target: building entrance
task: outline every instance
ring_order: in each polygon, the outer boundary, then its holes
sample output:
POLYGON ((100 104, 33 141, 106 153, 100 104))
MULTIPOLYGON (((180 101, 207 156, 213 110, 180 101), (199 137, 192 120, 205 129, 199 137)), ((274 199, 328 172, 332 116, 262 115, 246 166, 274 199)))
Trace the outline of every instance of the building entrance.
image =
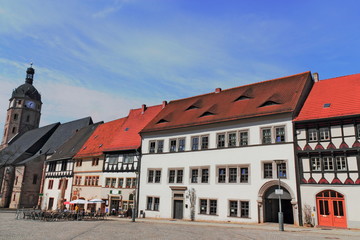
POLYGON ((317 194, 316 197, 317 206, 318 224, 321 226, 339 227, 343 228, 347 227, 345 204, 344 196, 336 191, 329 190, 325 190, 317 194))
MULTIPOLYGON (((264 207, 264 222, 278 222, 279 202, 279 195, 275 194, 275 189, 278 189, 278 186, 272 186, 265 192, 264 197, 265 206, 264 207)), ((291 202, 291 196, 289 192, 284 188, 280 188, 283 190, 283 195, 281 195, 281 200, 282 210, 284 218, 284 223, 292 224, 294 223, 293 210, 291 202)))

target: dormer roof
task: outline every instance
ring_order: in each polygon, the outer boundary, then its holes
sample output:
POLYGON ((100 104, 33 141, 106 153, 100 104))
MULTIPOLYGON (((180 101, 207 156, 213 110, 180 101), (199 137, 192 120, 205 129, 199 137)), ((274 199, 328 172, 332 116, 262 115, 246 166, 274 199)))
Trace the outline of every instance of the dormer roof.
POLYGON ((299 108, 299 102, 302 100, 304 93, 312 83, 311 72, 306 72, 298 74, 233 88, 224 90, 219 90, 212 93, 205 94, 183 99, 171 101, 141 132, 149 132, 202 125, 227 121, 284 113, 292 113, 299 108))

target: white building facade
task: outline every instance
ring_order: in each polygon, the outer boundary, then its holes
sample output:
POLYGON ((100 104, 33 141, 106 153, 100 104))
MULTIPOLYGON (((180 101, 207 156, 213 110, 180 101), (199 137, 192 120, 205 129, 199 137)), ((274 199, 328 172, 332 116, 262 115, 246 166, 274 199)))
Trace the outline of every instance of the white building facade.
POLYGON ((165 108, 141 133, 143 140, 142 149, 139 210, 145 212, 146 217, 174 219, 191 219, 209 221, 225 221, 254 223, 278 221, 279 195, 275 195, 275 189, 279 188, 279 181, 283 192, 281 201, 285 223, 298 224, 298 212, 292 119, 303 99, 301 94, 307 92, 312 83, 311 77, 308 73, 294 76, 302 79, 303 85, 291 88, 288 79, 279 79, 222 91, 218 89, 215 93, 170 102, 165 108), (280 80, 290 87, 285 91, 299 91, 292 96, 275 99, 272 84, 278 84, 280 80), (292 107, 287 106, 287 112, 282 110, 285 102, 292 100, 292 107))

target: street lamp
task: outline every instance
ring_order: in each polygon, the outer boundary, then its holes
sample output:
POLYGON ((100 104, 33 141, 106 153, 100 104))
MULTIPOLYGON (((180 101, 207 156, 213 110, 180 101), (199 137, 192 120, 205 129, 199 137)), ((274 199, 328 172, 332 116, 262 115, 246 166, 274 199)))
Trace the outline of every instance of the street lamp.
POLYGON ((281 200, 281 195, 283 194, 283 190, 281 188, 281 176, 283 175, 281 170, 280 167, 283 162, 284 164, 284 160, 274 160, 274 163, 275 161, 277 167, 278 183, 278 189, 275 189, 275 194, 279 195, 279 210, 278 215, 279 227, 279 231, 284 231, 284 222, 282 209, 281 200))

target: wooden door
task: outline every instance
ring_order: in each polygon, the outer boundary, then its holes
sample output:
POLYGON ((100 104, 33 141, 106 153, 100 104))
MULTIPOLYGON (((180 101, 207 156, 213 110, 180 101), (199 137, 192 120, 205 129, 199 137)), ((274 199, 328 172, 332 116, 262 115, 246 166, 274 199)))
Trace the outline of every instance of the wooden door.
POLYGON ((323 226, 337 227, 346 228, 347 226, 346 212, 345 207, 345 203, 343 195, 337 192, 331 190, 327 190, 317 194, 317 207, 318 221, 318 225, 323 226))
POLYGON ((174 219, 183 219, 183 200, 174 200, 174 219))

